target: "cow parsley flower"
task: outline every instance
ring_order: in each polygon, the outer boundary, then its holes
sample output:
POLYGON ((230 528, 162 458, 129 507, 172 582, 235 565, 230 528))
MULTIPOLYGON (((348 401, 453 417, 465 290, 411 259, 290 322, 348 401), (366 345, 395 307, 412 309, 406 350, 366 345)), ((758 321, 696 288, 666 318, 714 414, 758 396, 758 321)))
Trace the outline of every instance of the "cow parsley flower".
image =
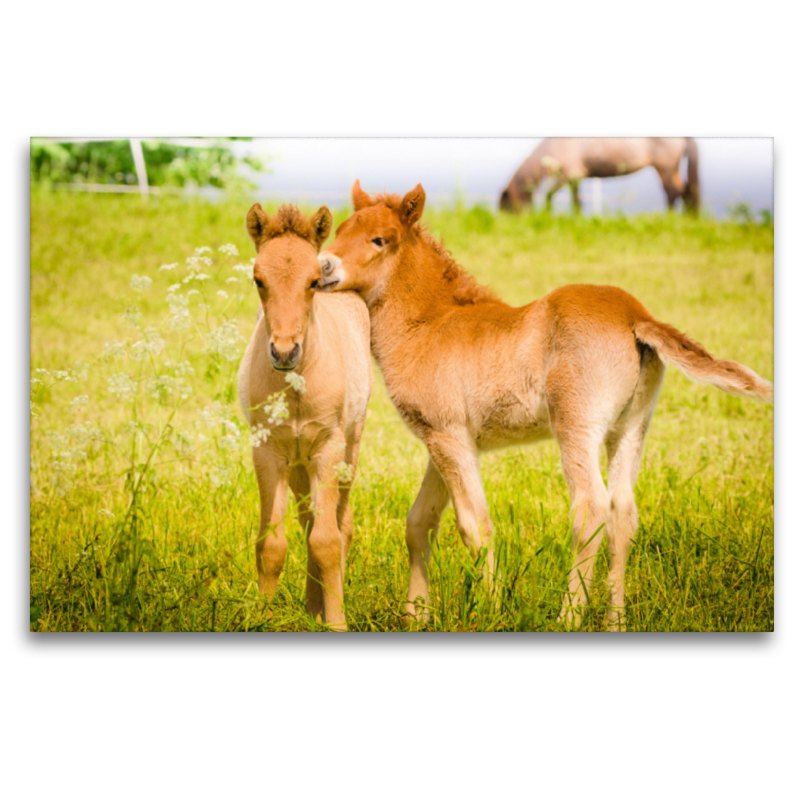
POLYGON ((304 377, 294 372, 289 372, 285 378, 286 383, 290 385, 294 389, 300 393, 306 393, 306 383, 304 377))
POLYGON ((131 280, 131 288, 135 291, 140 292, 148 290, 152 287, 152 280, 146 276, 141 276, 134 274, 131 280))
POLYGON ((159 271, 170 271, 174 269, 180 265, 176 261, 176 263, 169 264, 165 264, 159 267, 159 271))
POLYGON ((234 277, 229 277, 231 278, 227 278, 225 282, 229 284, 232 283, 238 283, 238 279, 234 277))
POLYGON ((238 359, 240 354, 240 344, 245 342, 233 321, 228 321, 223 323, 209 334, 207 342, 207 352, 218 355, 228 361, 233 361, 238 359))
POLYGON ((239 254, 238 250, 235 245, 231 244, 225 244, 218 248, 219 252, 232 256, 238 256, 239 254))
POLYGON ((217 290, 216 294, 224 299, 228 299, 230 297, 229 296, 226 291, 221 290, 217 290))
POLYGON ((89 403, 89 397, 86 395, 81 395, 76 397, 71 401, 70 405, 70 409, 74 411, 78 411, 89 403))
POLYGON ((111 393, 117 395, 122 401, 128 401, 132 399, 136 392, 136 386, 127 374, 121 372, 113 375, 108 380, 108 388, 111 393))
POLYGON ((252 426, 251 429, 250 443, 253 448, 258 448, 263 443, 267 441, 270 435, 269 429, 259 422, 256 426, 252 426))
POLYGON ((349 483, 353 480, 354 474, 353 466, 344 462, 339 462, 334 467, 334 473, 339 483, 349 483))
POLYGON ((202 246, 195 249, 195 256, 199 256, 206 252, 210 253, 213 252, 211 247, 206 246, 202 246))

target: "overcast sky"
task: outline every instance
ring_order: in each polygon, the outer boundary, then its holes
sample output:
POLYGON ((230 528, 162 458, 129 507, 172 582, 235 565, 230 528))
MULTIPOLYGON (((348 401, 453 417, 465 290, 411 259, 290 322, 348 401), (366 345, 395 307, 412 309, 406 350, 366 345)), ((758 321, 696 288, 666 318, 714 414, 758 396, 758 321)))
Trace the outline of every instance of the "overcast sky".
MULTIPOLYGON (((421 181, 432 203, 453 203, 459 195, 469 204, 481 202, 496 207, 500 192, 519 165, 540 140, 536 138, 466 139, 261 139, 246 145, 268 159, 270 174, 257 176, 259 195, 266 199, 281 199, 338 205, 346 202, 352 182, 358 177, 368 192, 388 190, 403 193, 421 181)), ((772 188, 773 160, 771 138, 703 138, 698 140, 701 184, 704 208, 717 215, 726 215, 729 204, 738 200, 748 202, 754 210, 773 209, 772 188)), ((602 180, 603 205, 607 211, 623 210, 627 212, 658 210, 666 207, 663 190, 654 169, 646 169, 637 174, 602 180)), ((589 207, 592 187, 585 181, 580 191, 589 207)), ((556 208, 566 207, 568 197, 565 189, 556 199, 556 208)))

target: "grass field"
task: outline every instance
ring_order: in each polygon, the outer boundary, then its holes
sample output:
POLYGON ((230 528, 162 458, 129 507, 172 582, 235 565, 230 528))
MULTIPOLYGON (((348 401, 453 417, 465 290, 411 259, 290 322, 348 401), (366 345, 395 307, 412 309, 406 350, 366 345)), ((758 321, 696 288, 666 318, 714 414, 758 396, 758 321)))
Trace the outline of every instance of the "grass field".
MULTIPOLYGON (((232 390, 238 363, 254 323, 257 297, 244 272, 253 252, 243 224, 249 201, 211 202, 35 192, 31 196, 31 491, 30 570, 31 630, 247 631, 320 629, 304 610, 305 548, 290 504, 289 554, 277 596, 268 604, 257 592, 253 547, 258 527, 258 503, 248 435, 232 390), (231 243, 240 255, 219 251, 231 243)), ((650 431, 636 491, 641 523, 627 563, 628 630, 636 631, 764 631, 773 629, 773 409, 690 381, 669 368, 650 431)), ((658 318, 687 332, 718 356, 736 360, 773 379, 773 227, 662 215, 625 218, 512 217, 475 209, 427 210, 423 219, 465 268, 516 306, 569 282, 610 283, 630 291, 658 318)), ((484 455, 482 471, 495 527, 500 576, 495 596, 488 595, 458 536, 451 508, 446 512, 431 572, 432 630, 554 631, 571 559, 567 492, 554 442, 484 455)), ((352 499, 356 529, 346 574, 345 602, 350 630, 397 630, 407 576, 404 522, 428 461, 423 446, 406 429, 391 405, 377 371, 352 499)), ((607 562, 603 546, 585 629, 603 630, 607 562)), ((345 209, 335 212, 335 225, 348 215, 345 209)))

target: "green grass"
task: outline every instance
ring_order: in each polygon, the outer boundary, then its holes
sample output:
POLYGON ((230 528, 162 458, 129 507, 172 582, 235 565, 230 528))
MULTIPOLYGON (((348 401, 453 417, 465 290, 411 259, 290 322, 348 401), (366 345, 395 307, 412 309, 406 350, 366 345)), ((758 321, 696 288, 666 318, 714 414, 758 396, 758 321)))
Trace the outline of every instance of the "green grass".
MULTIPOLYGON (((240 281, 230 302, 214 299, 218 281, 205 281, 213 320, 182 337, 169 330, 165 290, 186 272, 158 272, 161 264, 184 261, 200 246, 234 243, 242 256, 214 267, 224 281, 230 266, 253 255, 243 224, 249 201, 209 202, 33 192, 31 200, 31 369, 74 370, 79 380, 32 386, 36 417, 31 418, 31 630, 137 630, 248 631, 320 629, 304 610, 305 548, 290 505, 289 553, 277 596, 268 604, 257 592, 253 547, 258 527, 258 502, 247 437, 230 387, 238 362, 210 355, 202 344, 219 321, 233 315, 244 338, 255 323, 256 294, 240 281), (186 379, 192 395, 180 403, 124 402, 109 392, 108 378, 120 371, 143 376, 180 347, 195 373, 186 379), (105 341, 138 338, 119 315, 132 302, 131 275, 150 275, 154 287, 136 298, 144 326, 160 327, 168 349, 151 361, 101 358, 105 341), (200 411, 216 399, 238 429, 238 444, 226 450, 220 426, 201 427, 200 411), (178 429, 195 440, 188 452, 175 444, 178 429), (88 404, 76 410, 69 403, 78 395, 89 396, 88 404)), ((650 430, 636 492, 641 524, 627 562, 628 629, 636 631, 773 630, 773 409, 694 384, 670 368, 650 430)), ((539 215, 512 217, 475 209, 426 210, 425 219, 462 265, 513 305, 522 304, 570 281, 615 284, 631 292, 657 317, 687 332, 716 355, 741 361, 771 380, 773 376, 773 228, 667 215, 575 219, 539 215)), ((488 595, 456 532, 452 509, 446 512, 431 572, 432 630, 560 630, 556 619, 571 560, 567 494, 555 443, 492 452, 481 461, 494 527, 500 578, 495 596, 488 595)), ((403 523, 425 470, 426 453, 396 415, 377 372, 353 495, 355 537, 347 569, 344 601, 351 630, 397 630, 408 575, 403 523)), ((603 630, 607 560, 603 546, 585 629, 603 630)))

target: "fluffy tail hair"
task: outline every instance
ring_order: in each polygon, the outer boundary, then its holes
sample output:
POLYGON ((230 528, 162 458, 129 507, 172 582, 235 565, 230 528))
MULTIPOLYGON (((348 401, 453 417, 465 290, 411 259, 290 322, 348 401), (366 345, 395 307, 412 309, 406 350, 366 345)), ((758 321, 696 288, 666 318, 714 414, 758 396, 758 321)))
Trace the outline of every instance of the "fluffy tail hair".
POLYGON ((717 360, 700 345, 669 325, 651 319, 634 323, 634 334, 638 340, 654 349, 663 361, 673 363, 691 380, 711 384, 730 394, 758 399, 767 402, 773 402, 773 386, 749 368, 732 361, 717 360))

